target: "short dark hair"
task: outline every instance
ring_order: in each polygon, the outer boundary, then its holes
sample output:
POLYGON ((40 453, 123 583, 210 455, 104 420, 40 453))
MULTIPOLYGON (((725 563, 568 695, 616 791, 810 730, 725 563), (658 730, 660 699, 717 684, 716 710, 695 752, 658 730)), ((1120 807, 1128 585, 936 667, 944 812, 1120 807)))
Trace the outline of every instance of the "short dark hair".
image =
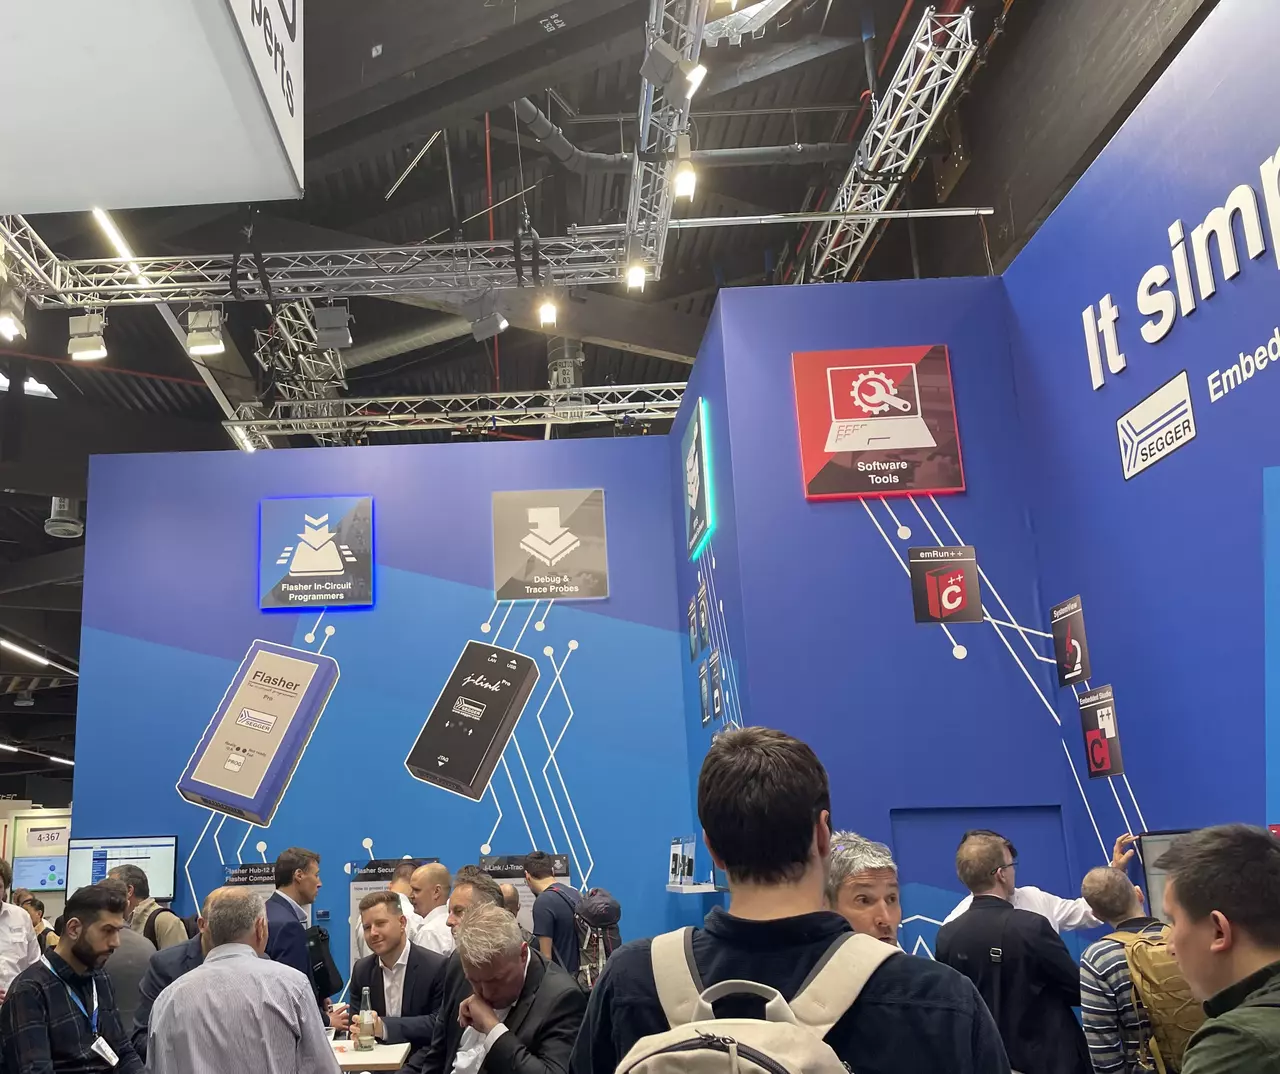
POLYGON ((708 843, 732 880, 777 883, 799 879, 808 862, 814 839, 814 827, 822 812, 830 810, 829 782, 825 769, 809 745, 779 731, 758 726, 723 732, 714 739, 701 767, 698 784, 698 815, 708 843))
POLYGON ((553 874, 553 859, 547 852, 535 850, 525 857, 524 866, 525 872, 534 879, 543 879, 550 878, 553 874))
POLYGON ((307 870, 312 862, 319 864, 321 855, 313 851, 298 847, 290 847, 280 853, 275 861, 275 884, 277 889, 287 886, 293 882, 295 872, 307 870))
POLYGON ((149 898, 149 882, 146 874, 139 866, 132 864, 122 864, 111 869, 107 874, 109 878, 118 880, 127 886, 133 887, 135 896, 142 900, 149 898))
POLYGON ((360 914, 379 905, 385 905, 393 912, 393 916, 400 916, 402 912, 399 894, 389 890, 370 892, 362 898, 358 906, 360 914))
POLYGON ((958 878, 970 892, 975 894, 992 890, 994 874, 1006 864, 1004 858, 1006 850, 1014 857, 1012 849, 1007 840, 995 833, 984 832, 972 835, 961 843, 956 855, 956 869, 958 878))
POLYGON ((24 906, 33 906, 39 913, 43 914, 45 909, 43 902, 39 898, 32 897, 23 904, 24 906))
POLYGON ((419 866, 413 860, 406 860, 398 864, 393 871, 392 877, 392 881, 410 881, 413 874, 419 866))
POLYGON ((71 920, 76 919, 86 928, 94 924, 103 913, 124 915, 127 907, 127 896, 120 886, 115 884, 99 883, 78 888, 67 901, 63 914, 60 919, 63 923, 57 930, 60 935, 71 920))
POLYGON ((488 874, 477 865, 469 864, 459 868, 454 876, 454 885, 473 883, 476 876, 488 876, 488 874))
POLYGON ((970 839, 979 836, 988 836, 1000 840, 1009 850, 1011 855, 1017 859, 1017 851, 1015 846, 1005 837, 1002 834, 989 829, 972 829, 965 832, 960 842, 961 846, 970 839))
POLYGON ((459 887, 466 885, 473 887, 476 895, 481 902, 487 901, 498 907, 504 907, 504 899, 500 886, 490 875, 477 869, 474 873, 469 875, 466 879, 456 882, 454 886, 454 892, 459 887))
POLYGON ((1194 920, 1201 920, 1218 910, 1231 924, 1265 947, 1280 947, 1280 842, 1265 829, 1243 824, 1229 824, 1200 830, 1181 837, 1155 862, 1156 867, 1167 872, 1177 904, 1194 920))
POLYGON ((8 860, 0 857, 0 883, 2 883, 5 890, 8 891, 13 879, 12 867, 8 860))

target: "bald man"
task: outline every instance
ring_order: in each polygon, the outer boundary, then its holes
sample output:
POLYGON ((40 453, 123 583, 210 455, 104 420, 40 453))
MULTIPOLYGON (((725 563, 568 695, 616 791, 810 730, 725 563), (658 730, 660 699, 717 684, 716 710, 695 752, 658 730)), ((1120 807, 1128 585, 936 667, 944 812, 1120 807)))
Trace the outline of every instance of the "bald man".
POLYGON ((452 878, 447 867, 438 863, 430 863, 417 868, 410 878, 411 898, 415 911, 423 918, 422 923, 413 938, 414 943, 448 957, 453 952, 453 935, 448 925, 448 903, 452 887, 452 878))

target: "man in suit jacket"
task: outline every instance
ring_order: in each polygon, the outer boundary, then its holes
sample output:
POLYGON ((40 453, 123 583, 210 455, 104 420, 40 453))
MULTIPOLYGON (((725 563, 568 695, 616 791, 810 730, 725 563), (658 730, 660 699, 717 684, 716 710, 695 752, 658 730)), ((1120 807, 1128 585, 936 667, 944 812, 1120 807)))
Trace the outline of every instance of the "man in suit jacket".
POLYGON ((572 977, 523 941, 516 919, 501 906, 478 905, 468 910, 454 930, 455 950, 448 967, 444 1001, 430 1044, 413 1054, 407 1068, 425 1074, 451 1074, 456 1069, 471 1074, 519 1074, 565 1074, 586 1007, 586 997, 572 977))
MULTIPOLYGON (((416 1048, 430 1044, 443 997, 447 960, 444 956, 411 943, 397 892, 389 890, 366 894, 359 904, 363 939, 373 953, 355 962, 350 979, 351 1010, 357 1009, 364 988, 369 987, 371 1006, 378 1016, 374 1035, 384 1043, 393 1044, 408 1042, 416 1048)), ((351 1015, 348 1010, 335 1008, 330 1014, 330 1024, 341 1031, 350 1028, 351 1015)))
POLYGON ((304 908, 314 903, 321 885, 319 870, 320 855, 302 848, 292 847, 282 852, 275 863, 275 892, 266 902, 268 929, 267 958, 293 967, 313 979, 307 947, 304 908))
POLYGON ((938 931, 935 957, 971 978, 994 1017, 1013 1069, 1024 1074, 1092 1074, 1085 1038, 1071 1008, 1080 1004, 1079 969, 1050 923, 1041 915, 1013 907, 1016 862, 1006 841, 996 835, 981 835, 965 840, 957 854, 957 875, 975 896, 967 912, 938 931))

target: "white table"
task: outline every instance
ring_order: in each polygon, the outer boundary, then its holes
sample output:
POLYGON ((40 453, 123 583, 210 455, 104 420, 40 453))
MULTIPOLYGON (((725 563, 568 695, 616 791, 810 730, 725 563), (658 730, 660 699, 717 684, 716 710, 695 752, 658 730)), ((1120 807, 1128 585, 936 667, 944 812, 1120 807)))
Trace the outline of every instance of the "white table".
POLYGON ((354 1072, 369 1071, 399 1071, 407 1060, 411 1047, 409 1043, 393 1044, 376 1044, 372 1050, 357 1051, 353 1042, 348 1040, 331 1042, 341 1070, 354 1072))

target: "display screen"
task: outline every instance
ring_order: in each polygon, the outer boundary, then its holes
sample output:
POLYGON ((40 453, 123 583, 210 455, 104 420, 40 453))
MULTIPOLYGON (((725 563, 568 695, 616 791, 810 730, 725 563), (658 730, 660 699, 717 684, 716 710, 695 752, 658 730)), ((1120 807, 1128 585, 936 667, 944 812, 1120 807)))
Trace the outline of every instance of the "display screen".
POLYGON ((1163 911, 1163 899, 1168 873, 1155 867, 1154 863, 1165 853, 1176 839, 1188 832, 1184 830, 1148 833, 1144 833, 1139 836, 1139 849, 1145 878, 1144 893, 1146 897, 1147 911, 1150 915, 1167 922, 1167 918, 1163 911))
POLYGON ((17 857, 13 863, 13 888, 26 888, 37 894, 43 891, 63 891, 66 887, 68 857, 64 854, 32 857, 17 857))
POLYGON ((171 836, 70 839, 66 871, 67 889, 73 891, 105 879, 111 869, 124 864, 136 865, 146 873, 151 897, 162 900, 172 899, 175 893, 176 837, 171 836))

